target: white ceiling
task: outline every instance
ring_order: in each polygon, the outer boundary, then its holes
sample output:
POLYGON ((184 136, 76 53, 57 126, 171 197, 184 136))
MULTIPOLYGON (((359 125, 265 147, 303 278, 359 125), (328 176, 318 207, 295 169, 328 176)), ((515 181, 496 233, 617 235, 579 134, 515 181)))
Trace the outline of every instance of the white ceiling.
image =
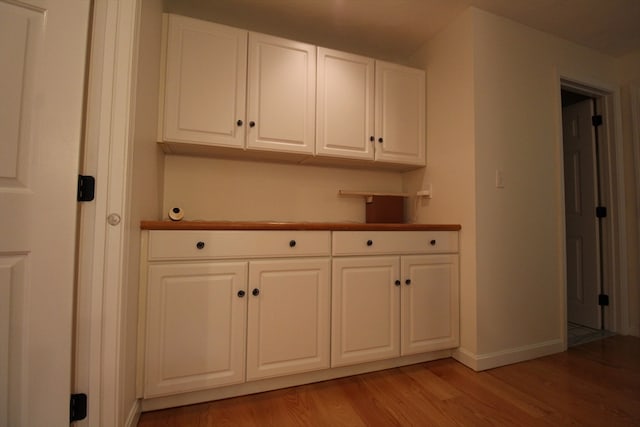
POLYGON ((561 37, 616 57, 640 50, 640 0, 164 0, 165 11, 199 18, 257 31, 391 60, 406 59, 457 15, 470 5, 511 19, 526 25, 561 37))

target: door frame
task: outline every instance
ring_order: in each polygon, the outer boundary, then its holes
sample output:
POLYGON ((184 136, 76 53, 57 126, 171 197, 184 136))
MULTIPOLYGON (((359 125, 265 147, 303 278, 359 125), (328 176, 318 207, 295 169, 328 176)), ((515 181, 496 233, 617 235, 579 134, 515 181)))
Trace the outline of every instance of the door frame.
POLYGON ((135 80, 137 61, 137 35, 140 13, 140 0, 94 0, 90 33, 90 55, 88 63, 88 74, 84 146, 81 156, 81 174, 96 176, 95 200, 80 207, 78 227, 78 260, 74 349, 75 353, 73 381, 72 386, 75 393, 86 393, 88 397, 88 418, 77 422, 76 426, 124 425, 134 427, 140 413, 139 402, 125 402, 127 391, 122 388, 122 379, 125 374, 125 352, 129 351, 124 340, 122 320, 125 302, 122 297, 127 275, 127 251, 131 225, 129 219, 131 162, 135 96, 135 80))
POLYGON ((573 73, 564 73, 556 70, 557 142, 557 161, 559 173, 558 181, 560 234, 558 239, 563 259, 560 279, 563 285, 561 290, 562 312, 560 330, 565 349, 568 341, 567 332, 566 231, 565 212, 564 177, 561 90, 567 90, 589 96, 596 100, 596 112, 603 116, 603 125, 597 128, 599 149, 601 189, 600 200, 608 209, 607 220, 603 221, 600 238, 602 242, 604 278, 603 291, 609 295, 609 308, 604 311, 603 318, 608 330, 623 334, 627 333, 628 306, 623 303, 628 295, 627 280, 626 232, 622 143, 622 132, 619 89, 614 82, 604 82, 583 76, 577 76, 573 73))

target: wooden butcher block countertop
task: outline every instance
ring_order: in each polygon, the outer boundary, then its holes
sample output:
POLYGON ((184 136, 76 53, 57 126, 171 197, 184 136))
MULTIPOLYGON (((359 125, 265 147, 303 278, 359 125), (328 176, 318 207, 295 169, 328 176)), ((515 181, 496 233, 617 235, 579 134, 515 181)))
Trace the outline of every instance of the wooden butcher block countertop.
POLYGON ((393 223, 380 223, 374 224, 342 222, 338 223, 318 222, 274 222, 210 221, 186 221, 141 221, 141 229, 146 230, 313 230, 336 231, 457 231, 461 229, 461 225, 457 224, 415 224, 393 223))

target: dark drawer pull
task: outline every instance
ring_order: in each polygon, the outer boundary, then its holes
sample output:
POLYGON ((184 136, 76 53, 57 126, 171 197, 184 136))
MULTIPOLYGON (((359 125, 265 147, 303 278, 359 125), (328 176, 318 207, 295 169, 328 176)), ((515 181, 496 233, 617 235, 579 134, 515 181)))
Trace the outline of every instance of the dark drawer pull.
POLYGON ((399 280, 397 280, 394 282, 395 286, 399 286, 401 285, 401 281, 399 280))
POLYGON ((201 241, 198 241, 196 245, 197 249, 201 250, 202 249, 205 247, 205 243, 201 241))
POLYGON ((295 240, 291 240, 289 243, 289 246, 292 248, 296 246, 296 242, 295 240))
POLYGON ((433 239, 430 241, 430 245, 432 246, 435 246, 436 245, 436 241, 437 240, 433 239))
POLYGON ((406 279, 405 282, 406 285, 410 285, 411 283, 411 279, 406 279))
POLYGON ((258 296, 260 294, 260 290, 258 288, 254 288, 252 292, 253 297, 254 296, 258 296))
POLYGON ((240 290, 239 292, 238 290, 237 296, 241 298, 245 296, 245 294, 246 294, 244 290, 240 290))
POLYGON ((367 240, 366 244, 367 246, 371 246, 373 245, 373 241, 371 240, 367 240))

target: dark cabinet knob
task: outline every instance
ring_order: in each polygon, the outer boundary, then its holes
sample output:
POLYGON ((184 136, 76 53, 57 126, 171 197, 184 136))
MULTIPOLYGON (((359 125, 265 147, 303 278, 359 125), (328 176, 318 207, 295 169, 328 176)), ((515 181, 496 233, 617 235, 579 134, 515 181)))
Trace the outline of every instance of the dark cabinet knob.
POLYGON ((252 292, 253 297, 254 296, 258 296, 260 292, 261 291, 257 288, 254 288, 252 292))
POLYGON ((379 143, 383 143, 383 138, 381 137, 379 137, 378 140, 379 143))
POLYGON ((294 247, 296 246, 296 242, 295 240, 291 240, 289 243, 289 246, 293 248, 294 247))
POLYGON ((240 290, 239 292, 238 290, 237 296, 241 298, 245 296, 246 294, 244 290, 240 290))
POLYGON ((250 121, 249 124, 249 125, 251 128, 255 127, 255 123, 254 121, 250 121))
POLYGON ((237 120, 237 126, 239 127, 243 125, 243 121, 241 120, 237 120))
POLYGON ((201 250, 202 249, 205 247, 205 243, 201 241, 198 241, 196 244, 197 249, 201 250))
POLYGON ((370 136, 370 141, 373 142, 375 141, 375 137, 374 136, 370 136))
POLYGON ((367 240, 366 244, 367 246, 371 246, 373 245, 373 241, 371 240, 367 240))
POLYGON ((399 280, 397 280, 394 282, 395 286, 399 286, 401 285, 401 281, 399 280))
POLYGON ((430 241, 430 245, 432 246, 435 246, 436 245, 436 241, 437 240, 433 239, 430 241))
POLYGON ((411 279, 406 279, 405 282, 406 285, 410 285, 411 283, 411 279))

